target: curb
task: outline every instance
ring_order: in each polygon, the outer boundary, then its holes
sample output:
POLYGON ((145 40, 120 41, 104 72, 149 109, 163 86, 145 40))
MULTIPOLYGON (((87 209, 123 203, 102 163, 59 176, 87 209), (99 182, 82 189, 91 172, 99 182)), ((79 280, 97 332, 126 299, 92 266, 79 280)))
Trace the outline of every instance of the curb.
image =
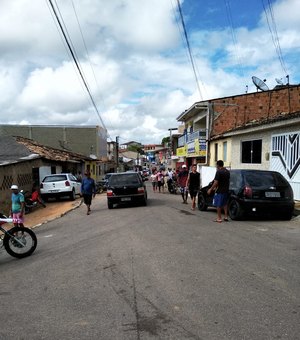
POLYGON ((66 211, 62 213, 61 214, 49 219, 45 220, 44 221, 40 223, 30 227, 30 229, 32 229, 36 228, 40 226, 42 226, 42 225, 55 220, 62 217, 72 211, 78 208, 82 205, 83 201, 84 200, 80 200, 77 205, 74 206, 66 211))

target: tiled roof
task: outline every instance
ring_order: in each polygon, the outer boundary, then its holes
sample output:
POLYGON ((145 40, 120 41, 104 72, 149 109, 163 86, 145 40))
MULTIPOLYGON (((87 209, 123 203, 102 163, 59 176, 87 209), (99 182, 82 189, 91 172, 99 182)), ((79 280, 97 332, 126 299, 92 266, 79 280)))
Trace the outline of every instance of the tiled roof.
POLYGON ((54 148, 42 145, 32 140, 23 137, 15 136, 0 136, 0 142, 1 146, 0 151, 0 164, 4 165, 18 162, 31 159, 38 158, 43 158, 49 160, 57 161, 82 162, 86 160, 92 160, 90 157, 83 155, 54 148))
POLYGON ((17 142, 23 145, 29 150, 33 153, 37 154, 43 158, 50 159, 48 160, 67 161, 74 160, 76 161, 91 160, 91 158, 87 156, 59 149, 54 148, 40 144, 37 142, 26 138, 17 136, 18 137, 15 137, 17 142))

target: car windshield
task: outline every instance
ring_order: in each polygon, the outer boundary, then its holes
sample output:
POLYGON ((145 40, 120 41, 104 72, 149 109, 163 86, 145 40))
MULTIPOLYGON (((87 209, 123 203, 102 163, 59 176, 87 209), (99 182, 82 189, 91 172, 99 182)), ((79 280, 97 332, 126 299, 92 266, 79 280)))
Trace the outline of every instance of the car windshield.
POLYGON ((66 175, 56 175, 54 176, 49 176, 44 178, 43 182, 54 182, 63 181, 67 180, 67 179, 66 175))
POLYGON ((136 185, 140 184, 140 182, 138 176, 134 173, 132 174, 124 174, 112 175, 109 180, 109 184, 112 185, 136 185))
POLYGON ((271 172, 265 172, 262 171, 258 172, 246 172, 245 175, 245 180, 246 184, 247 184, 254 188, 262 188, 274 186, 283 186, 287 185, 285 179, 281 176, 271 172))

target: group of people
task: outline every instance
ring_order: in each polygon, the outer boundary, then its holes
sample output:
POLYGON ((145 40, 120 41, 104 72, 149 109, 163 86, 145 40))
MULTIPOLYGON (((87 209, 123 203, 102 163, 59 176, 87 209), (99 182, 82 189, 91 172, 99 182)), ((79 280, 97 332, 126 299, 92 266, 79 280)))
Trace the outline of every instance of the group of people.
MULTIPOLYGON (((201 186, 200 174, 197 170, 197 165, 193 164, 190 171, 188 171, 187 167, 184 163, 178 173, 169 169, 166 174, 162 169, 158 171, 154 169, 150 177, 152 183, 153 191, 164 192, 165 188, 165 178, 176 181, 178 185, 183 200, 182 204, 187 204, 188 194, 190 195, 191 201, 191 209, 195 211, 196 203, 196 199, 201 186)), ((220 223, 223 221, 228 222, 228 212, 227 205, 229 194, 229 189, 230 173, 224 166, 224 162, 220 160, 216 162, 217 169, 212 186, 208 189, 207 194, 210 195, 214 193, 213 204, 217 209, 217 219, 214 221, 220 223), (224 218, 222 221, 222 210, 224 210, 224 218)), ((24 222, 25 208, 25 200, 24 196, 19 190, 18 185, 12 185, 11 188, 12 191, 10 216, 12 216, 14 223, 23 226, 24 222)), ((92 198, 96 196, 96 184, 89 171, 87 171, 81 182, 81 192, 85 204, 87 208, 87 215, 89 215, 91 211, 92 198)))
MULTIPOLYGON (((193 164, 190 171, 188 171, 187 167, 184 163, 177 173, 169 169, 167 173, 162 170, 157 171, 156 169, 153 170, 150 179, 152 183, 153 191, 164 192, 165 184, 165 178, 171 179, 177 182, 182 198, 182 203, 187 205, 188 195, 190 195, 191 201, 191 209, 195 211, 196 205, 196 201, 201 184, 200 178, 200 174, 197 170, 197 164, 193 164)), ((228 222, 228 213, 227 204, 229 192, 229 187, 230 173, 224 166, 224 162, 220 159, 216 164, 217 169, 213 183, 211 187, 208 191, 208 195, 214 194, 213 204, 217 209, 217 218, 215 222, 222 223, 222 210, 224 210, 224 221, 228 222)))
POLYGON ((163 169, 157 170, 154 167, 150 176, 150 180, 152 184, 153 191, 156 192, 156 191, 164 193, 165 190, 168 186, 171 181, 176 181, 176 176, 177 176, 176 172, 171 169, 169 169, 165 172, 163 169))
MULTIPOLYGON (((10 216, 12 217, 14 225, 18 225, 22 227, 24 226, 25 206, 25 198, 23 193, 19 189, 17 185, 13 184, 10 188, 12 192, 11 201, 10 216)), ((91 211, 92 198, 96 193, 96 187, 94 179, 91 178, 89 170, 87 171, 84 177, 81 182, 81 193, 83 197, 84 202, 87 208, 87 215, 89 215, 91 211)), ((39 191, 36 187, 32 190, 31 201, 38 201, 41 205, 45 206, 44 202, 40 199, 39 191)))

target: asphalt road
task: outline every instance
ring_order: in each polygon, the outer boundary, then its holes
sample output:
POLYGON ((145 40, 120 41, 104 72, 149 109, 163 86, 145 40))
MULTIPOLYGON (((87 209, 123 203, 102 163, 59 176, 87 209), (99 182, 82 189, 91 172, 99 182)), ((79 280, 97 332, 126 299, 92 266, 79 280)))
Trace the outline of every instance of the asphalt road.
POLYGON ((81 206, 60 218, 42 225, 35 229, 38 239, 38 248, 32 256, 21 260, 13 259, 0 248, 0 282, 1 318, 0 339, 127 339, 231 339, 300 339, 300 224, 299 217, 291 221, 257 220, 214 224, 215 211, 202 212, 190 210, 190 206, 181 204, 180 196, 165 194, 153 194, 150 190, 148 207, 130 207, 107 210, 105 196, 98 196, 94 202, 91 215, 87 217, 85 207, 81 206))

